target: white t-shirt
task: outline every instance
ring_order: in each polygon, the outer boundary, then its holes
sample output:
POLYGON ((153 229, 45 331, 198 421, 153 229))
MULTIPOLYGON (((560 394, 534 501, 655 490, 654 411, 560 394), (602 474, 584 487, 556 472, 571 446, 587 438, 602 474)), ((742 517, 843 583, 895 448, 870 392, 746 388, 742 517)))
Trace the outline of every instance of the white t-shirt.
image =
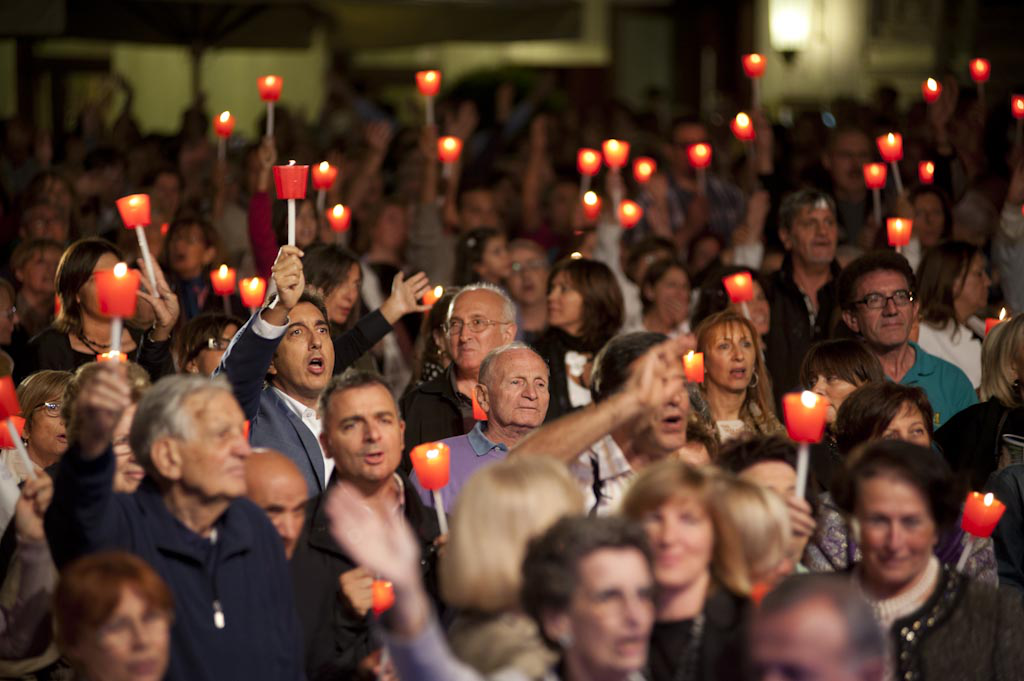
POLYGON ((926 352, 954 364, 966 374, 975 389, 980 386, 981 376, 981 359, 982 341, 976 337, 969 327, 952 321, 944 328, 937 328, 925 322, 920 323, 918 343, 926 352))

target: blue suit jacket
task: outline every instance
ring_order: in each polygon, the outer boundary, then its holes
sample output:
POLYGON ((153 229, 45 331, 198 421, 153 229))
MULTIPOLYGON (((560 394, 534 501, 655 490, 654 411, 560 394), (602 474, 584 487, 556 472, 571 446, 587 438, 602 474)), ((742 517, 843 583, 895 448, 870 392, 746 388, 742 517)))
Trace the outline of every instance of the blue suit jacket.
MULTIPOLYGON (((269 385, 265 385, 265 376, 278 345, 283 337, 268 339, 259 336, 252 328, 255 315, 236 333, 215 374, 226 375, 250 425, 250 441, 253 446, 270 448, 281 452, 296 464, 306 481, 310 496, 314 496, 323 491, 326 485, 324 462, 318 440, 300 418, 269 385)), ((365 316, 350 330, 333 338, 335 354, 334 373, 340 374, 393 328, 379 312, 379 310, 365 316)))

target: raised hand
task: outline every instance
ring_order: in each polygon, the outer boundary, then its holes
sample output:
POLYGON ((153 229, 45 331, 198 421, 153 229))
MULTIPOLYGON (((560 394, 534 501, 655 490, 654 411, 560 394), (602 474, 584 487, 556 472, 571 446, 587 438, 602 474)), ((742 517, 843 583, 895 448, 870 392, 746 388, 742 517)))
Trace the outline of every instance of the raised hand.
POLYGON ((387 321, 393 325, 404 315, 413 312, 423 312, 429 310, 429 306, 422 304, 421 299, 430 289, 430 285, 426 275, 421 272, 406 279, 404 274, 400 272, 393 278, 391 294, 380 307, 380 311, 387 321))
MULTIPOLYGON (((154 259, 152 264, 157 286, 159 297, 155 296, 148 290, 150 286, 147 277, 141 277, 138 297, 152 308, 155 320, 155 325, 150 337, 155 341, 164 341, 170 338, 171 333, 180 315, 180 303, 177 296, 170 288, 160 267, 154 259)), ((139 257, 137 261, 140 271, 144 266, 143 259, 139 257)))
POLYGON ((305 287, 305 280, 301 257, 305 254, 296 246, 283 245, 280 249, 272 269, 272 276, 277 286, 280 304, 286 311, 292 309, 297 303, 305 287))
POLYGON ((90 459, 96 458, 105 451, 112 441, 113 433, 123 413, 131 404, 130 388, 125 375, 124 367, 118 363, 110 362, 104 364, 82 384, 73 413, 74 420, 69 431, 75 434, 83 458, 90 459))
POLYGON ((394 134, 393 128, 390 122, 385 120, 367 122, 365 129, 365 139, 370 149, 382 156, 385 154, 394 134))
POLYGON ((52 498, 53 488, 53 482, 49 475, 40 475, 35 478, 27 480, 22 487, 21 495, 16 504, 14 521, 18 539, 22 541, 41 542, 45 540, 43 518, 52 498))

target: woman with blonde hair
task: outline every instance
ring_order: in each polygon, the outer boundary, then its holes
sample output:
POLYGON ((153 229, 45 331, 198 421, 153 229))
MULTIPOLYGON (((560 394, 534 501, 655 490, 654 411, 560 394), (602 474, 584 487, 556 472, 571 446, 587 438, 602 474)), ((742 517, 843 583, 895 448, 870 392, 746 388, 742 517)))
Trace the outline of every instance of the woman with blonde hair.
POLYGON ((748 579, 753 591, 762 586, 770 588, 794 570, 794 564, 788 554, 791 539, 789 515, 784 500, 773 491, 748 480, 724 474, 719 480, 720 490, 715 497, 715 503, 735 529, 744 556, 748 579))
POLYGON ((656 621, 651 634, 648 677, 653 681, 713 679, 725 681, 743 678, 745 653, 744 629, 751 583, 741 538, 719 498, 723 489, 722 474, 711 469, 700 469, 674 459, 666 459, 644 469, 637 477, 623 501, 621 514, 643 525, 654 556, 654 575, 657 586, 656 621))
MULTIPOLYGON (((44 370, 26 377, 16 388, 24 422, 22 436, 28 456, 37 474, 58 463, 69 445, 61 410, 64 390, 73 375, 68 371, 44 370)), ((28 479, 30 473, 24 470, 21 460, 6 452, 4 457, 17 473, 20 480, 28 479)))
POLYGON ((528 543, 543 533, 561 517, 583 514, 583 497, 564 465, 544 457, 507 459, 482 469, 472 476, 460 492, 451 520, 450 539, 440 560, 440 587, 443 601, 461 611, 447 634, 455 656, 484 674, 512 667, 535 679, 543 677, 558 658, 557 653, 545 644, 535 622, 520 610, 519 597, 522 586, 522 565, 528 543))
POLYGON ((783 427, 775 416, 770 378, 764 360, 760 337, 752 323, 744 317, 728 310, 709 315, 696 329, 697 350, 704 355, 705 377, 703 383, 690 383, 690 396, 692 404, 691 419, 715 436, 719 444, 743 435, 768 435, 783 432, 783 427))
POLYGON ((1009 320, 996 325, 987 335, 982 346, 981 356, 982 370, 980 393, 981 402, 959 412, 947 421, 933 436, 956 475, 969 475, 972 489, 981 489, 993 472, 1011 463, 1024 463, 1008 454, 1004 439, 1006 435, 1024 437, 1024 380, 1024 315, 1017 315, 1009 320))

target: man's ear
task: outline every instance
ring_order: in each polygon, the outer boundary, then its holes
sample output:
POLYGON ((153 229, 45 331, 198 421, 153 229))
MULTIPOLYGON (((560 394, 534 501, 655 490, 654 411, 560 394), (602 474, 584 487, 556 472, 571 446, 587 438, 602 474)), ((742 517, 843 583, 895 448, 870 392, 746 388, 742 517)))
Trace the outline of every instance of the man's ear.
POLYGON ((780 227, 778 231, 778 236, 786 251, 792 250, 792 243, 790 237, 790 232, 788 228, 784 228, 780 227))
POLYGON ((476 400, 483 411, 488 414, 490 413, 489 396, 487 387, 478 383, 474 389, 476 400))
POLYGON ((272 359, 267 369, 267 373, 275 377, 278 373, 275 365, 276 357, 276 352, 275 355, 272 359))
POLYGON ((855 333, 860 333, 859 324, 856 316, 850 310, 843 310, 842 314, 842 318, 845 324, 855 333))
POLYGON ((515 339, 517 331, 517 326, 515 322, 512 322, 505 326, 503 333, 503 344, 507 344, 512 342, 515 339))
POLYGON ((155 441, 150 447, 150 457, 151 465, 162 478, 172 481, 181 480, 183 468, 183 455, 179 442, 169 437, 162 437, 155 441))

